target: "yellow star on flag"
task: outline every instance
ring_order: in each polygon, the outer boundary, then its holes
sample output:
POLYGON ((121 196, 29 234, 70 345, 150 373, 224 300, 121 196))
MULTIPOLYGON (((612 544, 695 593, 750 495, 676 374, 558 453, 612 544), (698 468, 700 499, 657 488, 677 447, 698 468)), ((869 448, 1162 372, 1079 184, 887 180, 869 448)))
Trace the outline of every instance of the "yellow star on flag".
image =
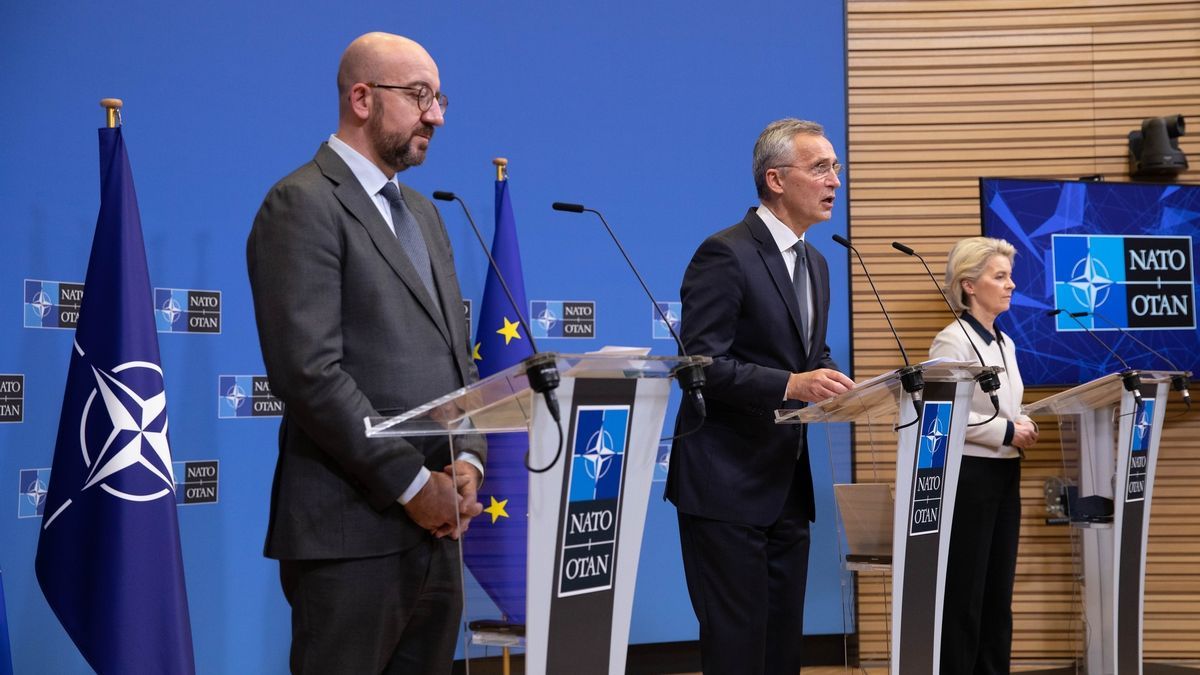
POLYGON ((491 515, 493 525, 501 516, 506 518, 510 517, 506 512, 505 508, 509 500, 507 499, 498 502, 494 496, 489 496, 490 504, 488 508, 483 509, 483 511, 491 515))
POLYGON ((472 350, 472 359, 476 361, 481 361, 482 359, 480 352, 481 343, 475 343, 472 350))
POLYGON ((510 322, 507 317, 503 317, 504 326, 496 331, 499 334, 503 335, 505 338, 505 345, 507 346, 512 339, 521 339, 518 330, 519 324, 514 322, 510 322))

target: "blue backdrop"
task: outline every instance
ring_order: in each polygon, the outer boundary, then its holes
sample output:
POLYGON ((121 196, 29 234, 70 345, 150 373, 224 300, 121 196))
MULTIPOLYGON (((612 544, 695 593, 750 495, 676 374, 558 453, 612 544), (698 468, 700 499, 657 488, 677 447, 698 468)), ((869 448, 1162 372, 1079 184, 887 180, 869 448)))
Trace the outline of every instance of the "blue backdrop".
MULTIPOLYGON (((751 144, 765 123, 789 115, 821 121, 840 156, 846 158, 844 2, 435 3, 418 7, 369 0, 321 10, 275 0, 178 4, 122 1, 72 6, 17 0, 0 4, 0 89, 11 93, 0 165, 0 202, 6 222, 0 253, 0 389, 4 412, 20 403, 20 418, 0 424, 0 491, 12 506, 0 510, 0 549, 16 672, 88 672, 45 603, 33 577, 40 489, 48 475, 72 338, 28 303, 41 290, 69 314, 73 284, 82 284, 98 206, 97 129, 104 121, 97 100, 110 95, 125 99, 125 133, 135 177, 156 301, 219 298, 219 311, 187 328, 160 315, 160 339, 177 473, 188 488, 179 511, 198 669, 204 673, 285 671, 289 626, 275 563, 261 558, 278 421, 253 379, 263 375, 244 263, 244 239, 266 188, 311 156, 336 125, 335 74, 339 53, 354 36, 376 28, 413 36, 433 53, 452 104, 424 165, 401 178, 423 192, 448 189, 463 195, 489 234, 494 156, 509 157, 512 195, 530 301, 594 301, 594 339, 544 339, 546 349, 581 352, 607 344, 652 346, 657 354, 674 352, 671 342, 653 338, 652 308, 595 220, 549 210, 550 201, 577 201, 603 210, 661 301, 676 301, 684 266, 704 236, 739 220, 756 203, 750 169, 751 144), (224 395, 237 382, 267 416, 239 418, 224 395)), ((682 577, 673 509, 662 501, 659 482, 652 497, 630 638, 637 643, 696 639, 696 629, 682 577)), ((806 627, 813 634, 843 633, 847 627, 834 537, 830 471, 848 479, 848 430, 813 431, 813 465, 819 490, 806 627), (825 443, 837 448, 835 462, 826 461, 825 443)), ((813 230, 812 241, 829 257, 835 302, 830 334, 835 358, 849 371, 846 259, 828 236, 846 232, 846 187, 832 221, 813 230)), ((478 310, 486 264, 457 209, 445 209, 464 293, 478 310)))

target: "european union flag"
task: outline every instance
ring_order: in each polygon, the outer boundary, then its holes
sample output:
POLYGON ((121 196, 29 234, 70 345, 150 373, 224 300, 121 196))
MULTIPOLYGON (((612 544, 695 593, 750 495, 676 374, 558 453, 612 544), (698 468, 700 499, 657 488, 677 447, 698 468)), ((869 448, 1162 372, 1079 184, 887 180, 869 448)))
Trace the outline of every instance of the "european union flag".
MULTIPOLYGON (((521 623, 525 622, 526 596, 525 578, 527 528, 528 476, 523 463, 529 440, 525 434, 489 434, 485 481, 479 497, 486 511, 476 518, 463 543, 464 560, 481 586, 501 611, 507 621, 521 623)), ((522 361, 533 353, 527 336, 522 334, 517 316, 493 270, 489 268, 478 322, 475 351, 481 377, 486 377, 522 361)), ((491 252, 522 312, 527 305, 518 242, 507 180, 497 180, 495 187, 495 229, 491 252)))
POLYGON ((120 127, 99 130, 101 202, 74 340, 36 559, 36 573, 45 598, 87 662, 98 673, 195 673, 193 649, 179 536, 164 387, 145 251, 131 171, 120 127))

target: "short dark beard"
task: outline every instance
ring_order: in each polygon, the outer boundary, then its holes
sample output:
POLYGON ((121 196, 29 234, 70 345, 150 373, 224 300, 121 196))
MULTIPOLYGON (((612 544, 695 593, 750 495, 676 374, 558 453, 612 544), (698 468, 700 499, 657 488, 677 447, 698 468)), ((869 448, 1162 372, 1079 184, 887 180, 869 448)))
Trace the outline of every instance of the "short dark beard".
POLYGON ((385 132, 382 128, 383 110, 378 98, 372 106, 372 116, 367 125, 368 137, 374 151, 383 163, 396 172, 400 172, 410 167, 420 165, 425 160, 425 153, 414 148, 411 140, 418 134, 432 139, 434 127, 422 124, 406 134, 385 132))

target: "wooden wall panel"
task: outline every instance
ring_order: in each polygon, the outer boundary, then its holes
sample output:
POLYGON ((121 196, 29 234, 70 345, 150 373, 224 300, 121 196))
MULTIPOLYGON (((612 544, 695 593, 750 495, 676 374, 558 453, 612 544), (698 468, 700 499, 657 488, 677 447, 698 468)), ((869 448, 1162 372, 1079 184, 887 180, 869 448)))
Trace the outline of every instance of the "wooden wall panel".
MULTIPOLYGON (((1074 178, 1102 173, 1107 181, 1127 181, 1126 136, 1146 117, 1181 113, 1195 125, 1179 142, 1194 166, 1179 182, 1200 182, 1200 1, 1063 0, 848 0, 849 119, 848 180, 851 236, 866 259, 910 354, 921 356, 948 319, 920 266, 889 248, 897 233, 926 256, 939 279, 950 247, 960 238, 979 234, 979 176, 1074 178)), ((1154 497, 1146 580, 1145 648, 1148 659, 1200 659, 1200 446, 1199 414, 1167 422, 1154 497)), ((1022 535, 1015 600, 1014 659, 1035 662, 1072 658, 1081 652, 1079 587, 1073 580, 1078 546, 1070 529, 1044 525, 1043 479, 1062 473, 1057 432, 1049 427, 1023 464, 1022 535)), ((899 354, 860 271, 852 267, 853 353, 856 380, 882 372, 898 363, 899 354)), ((858 580, 860 653, 864 662, 886 659, 889 576, 863 574, 858 580)), ((879 425, 856 428, 855 463, 859 479, 891 479, 891 428, 879 425)), ((1029 391, 1027 401, 1053 392, 1029 391)), ((1181 411, 1172 403, 1168 416, 1181 411)))

